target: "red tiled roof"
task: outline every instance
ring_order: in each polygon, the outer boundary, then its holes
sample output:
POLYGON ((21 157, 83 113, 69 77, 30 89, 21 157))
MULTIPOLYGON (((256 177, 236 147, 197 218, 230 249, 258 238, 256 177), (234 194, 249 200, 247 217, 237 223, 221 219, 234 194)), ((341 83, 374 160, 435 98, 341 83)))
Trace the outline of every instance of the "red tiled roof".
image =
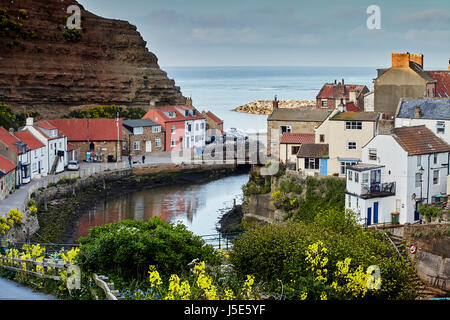
POLYGON ((339 99, 345 97, 347 100, 349 97, 349 93, 353 91, 357 91, 357 97, 364 91, 365 85, 344 84, 340 83, 335 84, 333 83, 326 83, 322 88, 316 98, 319 99, 339 99))
MULTIPOLYGON (((165 122, 173 122, 191 120, 204 119, 203 115, 195 108, 190 106, 165 106, 163 107, 158 107, 154 110, 164 121, 165 122), (196 112, 196 116, 192 116, 190 113, 188 117, 187 116, 186 118, 184 114, 180 113, 180 110, 184 111, 187 110, 195 110, 196 112), (172 118, 167 116, 164 112, 165 111, 170 111, 175 112, 175 117, 172 118)), ((141 118, 144 119, 152 119, 149 111, 141 118)))
POLYGON ((67 146, 67 151, 73 151, 74 150, 74 146, 72 144, 68 143, 67 146))
POLYGON ((1 171, 5 174, 9 173, 10 172, 16 168, 16 165, 11 162, 2 156, 0 154, 0 171, 1 171))
POLYGON ((405 127, 393 128, 393 137, 408 154, 409 155, 431 154, 436 153, 446 152, 450 152, 450 146, 443 140, 438 137, 429 129, 424 125, 419 126, 405 127))
POLYGON ((56 129, 58 128, 56 127, 52 124, 47 121, 43 120, 45 121, 40 121, 36 123, 35 124, 35 125, 45 129, 51 130, 56 129))
POLYGON ((122 140, 122 120, 120 119, 117 127, 117 119, 59 119, 55 120, 48 120, 66 136, 69 141, 117 141, 119 136, 119 140, 122 140))
POLYGON ((4 142, 5 144, 15 152, 18 154, 22 154, 22 151, 17 148, 14 144, 14 143, 19 142, 19 139, 14 136, 7 130, 3 127, 0 127, 0 141, 4 142))
POLYGON ((346 105, 346 110, 352 112, 359 112, 362 110, 356 106, 353 102, 348 102, 346 105))
POLYGON ((280 140, 280 143, 287 144, 301 144, 306 143, 313 144, 315 141, 315 135, 313 134, 299 133, 283 133, 283 134, 280 140))
POLYGON ((223 122, 223 120, 222 120, 212 113, 212 112, 209 111, 205 114, 209 117, 214 121, 219 124, 222 124, 223 122))
POLYGON ((20 131, 15 133, 15 136, 19 139, 25 144, 26 144, 28 149, 33 150, 44 147, 46 146, 40 141, 33 136, 29 131, 25 130, 26 131, 20 131))
POLYGON ((450 96, 450 71, 444 70, 440 71, 426 71, 430 76, 436 80, 436 97, 445 98, 449 98, 450 96))

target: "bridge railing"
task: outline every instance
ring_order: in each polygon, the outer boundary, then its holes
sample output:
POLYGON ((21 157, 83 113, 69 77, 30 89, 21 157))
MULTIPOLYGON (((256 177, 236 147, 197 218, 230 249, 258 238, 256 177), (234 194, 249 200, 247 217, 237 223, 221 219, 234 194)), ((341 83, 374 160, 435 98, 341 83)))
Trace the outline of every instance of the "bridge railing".
POLYGON ((206 235, 202 235, 201 238, 206 242, 204 243, 210 245, 215 249, 221 250, 220 249, 228 251, 232 248, 234 240, 238 239, 242 236, 243 232, 237 232, 233 233, 219 233, 206 235))

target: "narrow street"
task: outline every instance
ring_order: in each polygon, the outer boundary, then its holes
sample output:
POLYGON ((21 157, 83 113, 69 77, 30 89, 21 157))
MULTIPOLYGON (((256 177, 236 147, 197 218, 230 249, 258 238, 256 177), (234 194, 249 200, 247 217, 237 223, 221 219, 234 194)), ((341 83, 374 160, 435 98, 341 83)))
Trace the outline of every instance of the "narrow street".
POLYGON ((0 278, 0 300, 56 300, 56 298, 50 295, 35 292, 31 289, 20 285, 14 282, 7 280, 3 278, 0 278))

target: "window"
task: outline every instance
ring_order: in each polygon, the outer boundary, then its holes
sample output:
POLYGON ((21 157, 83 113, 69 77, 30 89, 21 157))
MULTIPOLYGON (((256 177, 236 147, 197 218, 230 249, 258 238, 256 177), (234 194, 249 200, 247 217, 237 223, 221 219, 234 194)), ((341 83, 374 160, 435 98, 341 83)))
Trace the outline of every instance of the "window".
POLYGON ((280 128, 281 134, 286 133, 290 133, 291 131, 291 126, 289 125, 284 125, 280 126, 280 128))
POLYGON ((175 126, 172 126, 171 129, 171 133, 174 134, 175 132, 175 126))
POLYGON ((419 173, 416 173, 415 176, 415 186, 416 188, 421 187, 421 183, 422 181, 421 176, 423 176, 419 173))
POLYGON ((140 141, 134 141, 133 144, 133 149, 136 150, 140 150, 140 141))
POLYGON ((346 121, 345 124, 345 128, 348 130, 361 130, 362 128, 362 122, 360 121, 346 121))
POLYGON ((349 141, 351 142, 347 142, 347 149, 350 150, 356 150, 357 148, 357 143, 353 141, 349 141))
POLYGON ((341 175, 345 175, 346 173, 346 167, 349 166, 357 164, 357 162, 340 162, 340 173, 341 175))
POLYGON ((34 155, 34 158, 37 158, 37 151, 35 150, 33 151, 34 155))
POLYGON ((201 129, 203 130, 205 127, 205 123, 202 122, 200 126, 201 129))
POLYGON ((417 165, 418 167, 421 166, 421 155, 417 155, 417 165))
POLYGON ((319 169, 319 158, 305 158, 305 169, 319 169))
POLYGON ((375 149, 369 149, 369 160, 375 160, 376 162, 377 158, 377 150, 375 149))
POLYGON ((192 125, 190 124, 188 124, 188 132, 191 132, 192 128, 192 125))
POLYGON ((41 148, 41 156, 45 155, 44 154, 44 148, 41 148))
POLYGON ((161 126, 153 126, 152 129, 152 133, 157 133, 161 132, 161 126))
POLYGON ((359 183, 359 173, 357 172, 355 172, 354 179, 355 182, 359 183))
POLYGON ((353 181, 353 171, 349 170, 348 173, 348 179, 349 181, 353 181))
POLYGON ((155 141, 155 147, 161 147, 161 139, 160 138, 156 138, 155 141))
POLYGON ((195 127, 195 130, 198 131, 199 131, 199 124, 197 123, 195 127))
POLYGON ((348 195, 348 205, 349 209, 351 206, 351 197, 352 196, 348 195))
POLYGON ((323 100, 321 100, 321 105, 323 108, 327 108, 327 102, 329 102, 325 99, 323 100))
POLYGON ((444 134, 445 132, 445 122, 443 121, 438 121, 436 124, 436 132, 439 134, 444 134))
POLYGON ((292 146, 291 149, 291 155, 295 155, 297 154, 300 147, 298 146, 292 146))
POLYGON ((321 134, 319 137, 321 143, 324 143, 325 141, 325 135, 321 134))
POLYGON ((362 183, 368 183, 369 181, 369 174, 370 173, 366 172, 362 174, 362 183))
POLYGON ((171 139, 171 145, 173 148, 176 144, 176 143, 175 139, 171 139))
POLYGON ((436 154, 433 154, 433 163, 436 164, 437 164, 437 162, 438 154, 434 153, 436 154))
POLYGON ((434 185, 439 184, 439 170, 433 170, 433 183, 434 185))
POLYGON ((138 135, 143 134, 143 127, 137 127, 133 129, 133 133, 134 135, 138 135))
POLYGON ((185 110, 185 117, 188 117, 189 115, 189 111, 187 110, 185 110))
POLYGON ((193 116, 196 116, 197 112, 196 114, 196 110, 193 110, 192 112, 193 116))

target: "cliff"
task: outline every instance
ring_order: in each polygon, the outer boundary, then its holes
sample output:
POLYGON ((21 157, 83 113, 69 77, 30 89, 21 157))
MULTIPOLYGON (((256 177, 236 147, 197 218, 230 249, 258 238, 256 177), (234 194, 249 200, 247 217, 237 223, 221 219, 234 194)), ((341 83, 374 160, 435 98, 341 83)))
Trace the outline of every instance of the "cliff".
POLYGON ((82 5, 73 0, 24 0, 18 1, 0 0, 0 101, 7 103, 14 109, 23 110, 23 106, 31 107, 47 117, 57 117, 69 112, 69 108, 99 104, 104 105, 111 104, 147 107, 152 100, 156 105, 185 104, 186 100, 176 85, 159 66, 157 57, 146 48, 146 43, 134 26, 125 21, 102 18, 85 10, 82 5), (66 22, 68 17, 67 8, 74 4, 81 8, 81 31, 67 31, 66 22))
MULTIPOLYGON (((234 111, 253 114, 266 114, 268 115, 272 113, 273 109, 273 100, 258 100, 249 103, 245 105, 235 108, 234 111)), ((301 110, 309 110, 315 108, 315 101, 305 100, 279 100, 279 108, 297 108, 301 110)))

